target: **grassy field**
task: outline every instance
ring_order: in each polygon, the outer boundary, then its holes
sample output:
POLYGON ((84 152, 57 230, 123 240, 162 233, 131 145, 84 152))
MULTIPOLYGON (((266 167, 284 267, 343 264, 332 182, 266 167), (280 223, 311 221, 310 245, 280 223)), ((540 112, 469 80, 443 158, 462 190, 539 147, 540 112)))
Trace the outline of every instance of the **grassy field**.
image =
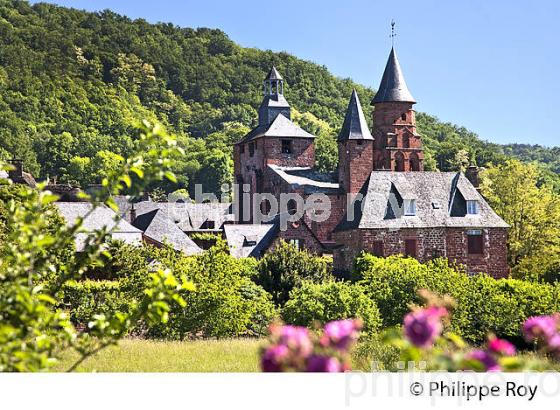
MULTIPOLYGON (((79 367, 77 371, 88 372, 96 371, 102 372, 259 372, 258 359, 259 348, 263 342, 255 339, 240 339, 204 340, 177 342, 128 339, 120 342, 118 346, 109 347, 98 354, 87 359, 79 367)), ((76 360, 79 356, 74 352, 65 352, 60 361, 53 370, 59 372, 66 371, 76 360)))

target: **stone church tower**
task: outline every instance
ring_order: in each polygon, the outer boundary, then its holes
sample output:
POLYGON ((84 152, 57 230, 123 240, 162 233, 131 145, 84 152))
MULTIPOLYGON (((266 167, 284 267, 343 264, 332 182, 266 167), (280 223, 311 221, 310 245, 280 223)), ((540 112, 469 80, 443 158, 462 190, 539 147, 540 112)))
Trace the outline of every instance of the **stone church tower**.
POLYGON ((353 90, 342 127, 337 139, 338 145, 339 166, 338 171, 338 178, 341 190, 346 193, 353 194, 359 192, 366 180, 374 169, 373 154, 374 139, 369 130, 366 121, 356 90, 353 90))
POLYGON ((373 115, 374 131, 374 170, 411 171, 423 171, 423 163, 424 157, 421 139, 416 130, 415 112, 412 107, 416 102, 408 89, 394 48, 392 47, 378 91, 372 102, 374 109, 373 115))

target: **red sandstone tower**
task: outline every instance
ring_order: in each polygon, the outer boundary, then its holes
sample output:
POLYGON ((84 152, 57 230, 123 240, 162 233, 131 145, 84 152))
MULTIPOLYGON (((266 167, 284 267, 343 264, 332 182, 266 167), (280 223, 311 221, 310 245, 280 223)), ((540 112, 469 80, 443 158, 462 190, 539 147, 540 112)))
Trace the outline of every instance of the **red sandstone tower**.
POLYGON ((374 168, 373 153, 374 140, 368 128, 356 90, 353 90, 342 128, 337 138, 339 159, 338 178, 340 187, 343 192, 352 194, 359 192, 367 179, 374 168))
POLYGON ((394 48, 392 47, 378 91, 371 103, 374 107, 373 118, 374 126, 373 131, 374 141, 373 160, 375 170, 410 171, 423 171, 423 163, 424 157, 421 138, 416 131, 415 112, 412 107, 416 102, 408 89, 394 48))

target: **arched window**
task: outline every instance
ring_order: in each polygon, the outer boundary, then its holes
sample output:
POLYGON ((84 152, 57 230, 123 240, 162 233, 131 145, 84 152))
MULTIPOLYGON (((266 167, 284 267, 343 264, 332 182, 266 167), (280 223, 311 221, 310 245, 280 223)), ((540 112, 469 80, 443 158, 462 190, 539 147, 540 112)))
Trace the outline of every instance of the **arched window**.
POLYGON ((401 172, 405 171, 405 167, 404 156, 401 152, 397 152, 395 156, 395 171, 401 172))
POLYGON ((287 210, 289 215, 295 215, 298 209, 297 203, 294 199, 290 199, 287 203, 287 210))
POLYGON ((410 154, 409 161, 409 167, 410 171, 420 171, 420 161, 418 155, 414 152, 410 154))

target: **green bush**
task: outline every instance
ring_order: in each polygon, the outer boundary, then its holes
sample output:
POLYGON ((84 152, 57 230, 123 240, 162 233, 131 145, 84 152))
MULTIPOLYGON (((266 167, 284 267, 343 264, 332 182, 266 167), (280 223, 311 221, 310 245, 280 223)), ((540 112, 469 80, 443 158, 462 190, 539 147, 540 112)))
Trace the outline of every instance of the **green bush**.
POLYGON ((496 279, 484 274, 469 277, 462 271, 452 266, 444 259, 439 259, 422 264, 414 259, 398 257, 378 258, 371 255, 361 255, 356 262, 356 274, 363 278, 358 282, 366 289, 366 293, 378 306, 384 326, 393 326, 401 323, 411 304, 421 304, 422 300, 418 294, 419 290, 426 289, 441 296, 448 295, 455 300, 456 306, 452 314, 451 329, 469 341, 475 343, 482 342, 488 333, 492 332, 501 337, 515 338, 520 336, 520 325, 527 317, 560 311, 560 285, 541 284, 517 279, 496 279))
POLYGON ((183 296, 188 304, 183 308, 177 307, 170 312, 168 324, 149 329, 149 335, 155 337, 178 339, 195 336, 216 337, 263 334, 268 324, 276 314, 270 295, 261 287, 253 283, 249 276, 253 272, 254 264, 246 260, 239 260, 229 255, 223 241, 219 240, 216 246, 197 256, 187 257, 165 249, 152 249, 153 257, 161 263, 194 283, 197 289, 183 296))
POLYGON ((326 258, 314 256, 306 251, 300 251, 293 245, 281 241, 279 245, 265 255, 259 262, 258 271, 255 282, 260 285, 271 294, 276 305, 283 305, 289 298, 290 291, 295 287, 301 285, 302 281, 307 280, 316 283, 321 283, 333 278, 329 269, 329 264, 326 258))
MULTIPOLYGON (((425 264, 421 264, 416 259, 393 256, 386 258, 379 258, 365 253, 356 260, 356 275, 362 278, 359 282, 365 289, 367 295, 371 297, 379 309, 385 327, 401 324, 404 316, 409 310, 410 304, 422 304, 423 300, 418 294, 419 289, 427 289, 439 295, 448 295, 454 298, 458 304, 462 304, 467 296, 469 285, 469 278, 465 273, 449 265, 447 259, 436 259, 425 264)), ((456 332, 467 325, 465 312, 461 311, 453 315, 453 328, 456 332)))
POLYGON ((70 281, 64 284, 63 288, 64 296, 63 302, 65 307, 69 310, 72 322, 77 325, 86 325, 94 319, 94 315, 99 314, 107 314, 117 312, 128 312, 129 308, 129 302, 123 295, 120 283, 117 281, 106 281, 86 280, 84 281, 70 281))
POLYGON ((501 279, 497 280, 487 275, 480 274, 471 278, 468 295, 465 301, 457 306, 457 312, 465 312, 467 326, 462 327, 462 336, 468 340, 475 342, 479 342, 483 340, 488 332, 492 332, 501 337, 515 338, 520 336, 520 326, 528 317, 548 314, 559 311, 559 291, 560 287, 514 279, 501 279))
POLYGON ((360 285, 333 281, 321 284, 304 281, 300 287, 294 288, 290 294, 290 298, 285 305, 282 311, 282 318, 288 323, 303 326, 310 326, 316 321, 323 324, 329 321, 350 318, 361 318, 364 322, 364 329, 369 332, 377 330, 381 322, 379 312, 374 302, 365 294, 363 289, 360 285))

